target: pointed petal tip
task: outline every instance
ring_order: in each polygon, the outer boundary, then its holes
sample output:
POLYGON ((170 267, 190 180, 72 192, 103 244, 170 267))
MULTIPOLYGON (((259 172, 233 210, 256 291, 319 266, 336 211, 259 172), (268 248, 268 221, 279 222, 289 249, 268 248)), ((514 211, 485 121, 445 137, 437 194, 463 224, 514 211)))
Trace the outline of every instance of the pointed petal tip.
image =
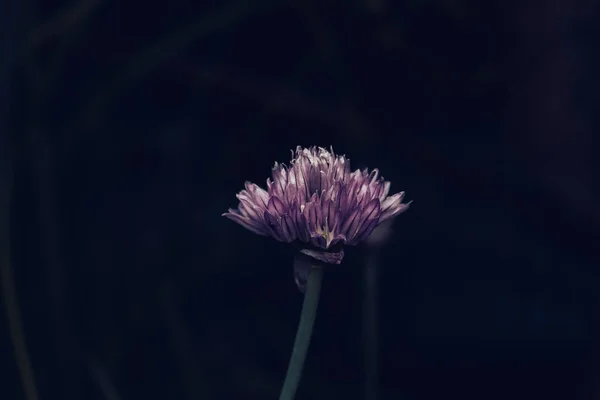
POLYGON ((413 202, 412 200, 407 203, 403 203, 399 204, 399 210, 396 215, 401 213, 404 212, 409 209, 409 208, 413 202))
POLYGON ((227 211, 221 214, 222 217, 228 217, 233 214, 236 214, 237 209, 229 208, 227 211))

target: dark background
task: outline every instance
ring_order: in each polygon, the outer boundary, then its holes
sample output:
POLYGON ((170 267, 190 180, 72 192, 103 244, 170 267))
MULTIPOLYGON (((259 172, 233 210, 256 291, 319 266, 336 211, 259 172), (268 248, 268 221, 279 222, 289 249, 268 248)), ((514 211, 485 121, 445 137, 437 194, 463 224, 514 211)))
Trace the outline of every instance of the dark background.
MULTIPOLYGON (((595 399, 600 395, 598 295, 600 222, 598 160, 594 160, 600 62, 596 1, 409 0, 160 2, 93 0, 52 2, 4 0, 1 7, 0 120, 0 247, 4 293, 16 287, 24 334, 40 400, 117 399, 275 399, 282 384, 303 300, 292 279, 292 248, 255 235, 219 215, 237 204, 236 195, 246 179, 263 185, 275 160, 287 162, 295 145, 331 146, 350 157, 355 168, 378 167, 394 191, 405 190, 413 206, 395 220, 394 235, 382 254, 380 298, 381 399, 595 399)), ((363 382, 361 317, 363 249, 351 248, 342 266, 327 269, 313 339, 297 399, 361 399, 363 382)), ((25 399, 6 318, 10 308, 5 295, 0 330, 0 399, 25 399)))

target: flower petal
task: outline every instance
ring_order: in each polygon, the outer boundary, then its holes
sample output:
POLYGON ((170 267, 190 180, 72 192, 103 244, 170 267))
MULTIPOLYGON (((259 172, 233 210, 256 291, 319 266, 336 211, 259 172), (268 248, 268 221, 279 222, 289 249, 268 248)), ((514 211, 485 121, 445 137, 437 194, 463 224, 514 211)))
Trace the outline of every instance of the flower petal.
POLYGON ((267 211, 276 216, 281 216, 287 213, 287 208, 283 202, 280 198, 276 196, 272 196, 269 200, 268 204, 267 205, 267 211))
POLYGON ((386 198, 383 202, 381 207, 382 211, 380 222, 388 220, 408 209, 409 204, 403 204, 401 203, 404 196, 404 192, 400 192, 386 198))
POLYGON ((362 242, 369 237, 377 226, 379 222, 379 217, 374 219, 368 220, 362 225, 360 230, 357 234, 354 239, 351 240, 347 243, 350 245, 356 245, 362 242))
POLYGON ((297 237, 297 230, 296 225, 293 218, 289 215, 283 215, 281 219, 281 225, 284 236, 286 242, 290 242, 294 241, 297 237))
MULTIPOLYGON (((290 206, 293 204, 299 204, 300 202, 299 195, 299 191, 298 184, 296 176, 297 173, 295 169, 291 168, 288 172, 288 184, 286 188, 285 194, 283 199, 286 205, 290 206)), ((305 195, 301 192, 302 196, 305 195)))
POLYGON ((245 184, 246 191, 247 191, 253 201, 257 204, 266 206, 269 199, 269 195, 268 192, 256 185, 248 181, 245 184))
POLYGON ((386 212, 382 214, 382 217, 380 218, 380 222, 384 222, 389 220, 393 218, 407 210, 412 202, 408 202, 410 203, 400 204, 391 207, 386 210, 386 212))
POLYGON ((329 232, 333 231, 337 225, 339 220, 339 213, 336 205, 333 201, 329 199, 324 202, 322 208, 322 215, 325 223, 329 232))
POLYGON ((310 202, 305 205, 303 213, 305 215, 308 232, 309 232, 311 237, 319 236, 320 235, 318 231, 321 227, 322 215, 320 206, 315 202, 310 202))
POLYGON ((265 211, 264 214, 265 225, 269 234, 274 238, 279 241, 284 242, 285 238, 281 224, 281 219, 267 211, 265 211))
POLYGON ((340 234, 346 235, 346 238, 351 238, 352 236, 350 232, 354 232, 357 228, 360 221, 360 210, 357 206, 349 214, 344 221, 340 230, 340 234))
POLYGON ((353 188, 346 186, 340 188, 340 192, 338 196, 339 198, 339 211, 341 215, 348 216, 354 207, 353 198, 351 192, 353 188))
POLYGON ((379 170, 376 168, 370 172, 370 173, 368 177, 369 183, 371 185, 375 184, 376 183, 379 176, 379 170))
POLYGON ((308 242, 310 238, 308 230, 307 225, 306 219, 304 215, 300 210, 300 206, 292 206, 294 207, 290 210, 290 214, 293 218, 297 228, 297 238, 304 242, 308 242))
POLYGON ((257 220, 252 220, 247 217, 242 216, 238 211, 233 209, 229 209, 227 213, 221 214, 224 216, 239 224, 245 228, 257 234, 265 236, 269 234, 266 231, 264 223, 261 223, 257 220))
POLYGON ((370 234, 377 224, 381 215, 381 210, 379 200, 377 198, 370 200, 361 212, 356 227, 353 226, 348 233, 348 243, 354 245, 360 242, 361 238, 365 238, 370 234))
POLYGON ((273 184, 269 187, 271 195, 275 195, 283 198, 287 186, 288 180, 288 172, 286 166, 282 164, 276 162, 272 170, 273 184))
POLYGON ((348 244, 357 244, 358 242, 356 239, 362 235, 368 230, 367 236, 378 225, 371 223, 375 220, 378 221, 381 214, 381 208, 379 203, 379 199, 371 199, 363 209, 356 209, 359 211, 357 216, 347 229, 346 234, 348 240, 348 244))
POLYGON ((380 203, 381 201, 382 203, 389 193, 390 188, 391 184, 389 181, 384 181, 381 186, 382 188, 380 193, 379 194, 380 203))
POLYGON ((246 216, 254 220, 262 221, 262 215, 264 212, 264 208, 257 205, 246 198, 240 198, 240 202, 238 208, 242 215, 246 216))
POLYGON ((341 247, 343 243, 354 245, 368 238, 377 225, 390 219, 407 209, 410 204, 402 204, 404 192, 389 196, 390 183, 381 177, 378 169, 351 170, 350 160, 322 147, 303 148, 297 145, 289 165, 274 163, 271 178, 267 179, 267 191, 250 182, 245 182, 245 189, 236 194, 239 200, 238 208, 223 214, 255 233, 272 235, 277 240, 289 242, 297 240, 325 249, 341 247))

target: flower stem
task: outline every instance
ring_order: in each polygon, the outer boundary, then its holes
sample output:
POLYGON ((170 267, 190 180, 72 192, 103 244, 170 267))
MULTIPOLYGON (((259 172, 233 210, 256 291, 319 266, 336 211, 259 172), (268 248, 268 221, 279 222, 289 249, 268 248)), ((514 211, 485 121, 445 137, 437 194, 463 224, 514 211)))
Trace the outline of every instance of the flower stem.
POLYGON ((290 400, 294 399, 301 376, 303 367, 310 341, 314 322, 318 305, 323 273, 322 268, 313 266, 310 270, 298 328, 286 376, 279 400, 290 400))

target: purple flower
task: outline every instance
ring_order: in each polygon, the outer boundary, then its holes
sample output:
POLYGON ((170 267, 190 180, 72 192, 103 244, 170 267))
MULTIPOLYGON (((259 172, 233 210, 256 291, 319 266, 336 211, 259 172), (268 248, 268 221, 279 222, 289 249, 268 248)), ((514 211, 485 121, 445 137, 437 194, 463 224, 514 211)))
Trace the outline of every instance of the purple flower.
POLYGON ((356 245, 366 239, 376 226, 396 216, 407 209, 410 204, 402 203, 404 191, 388 196, 391 183, 381 178, 377 169, 351 172, 349 159, 322 148, 303 148, 298 145, 289 166, 275 162, 272 172, 272 179, 267 179, 267 191, 247 181, 244 190, 237 194, 239 204, 237 209, 230 209, 223 215, 259 235, 271 236, 279 241, 301 243, 301 252, 326 263, 339 264, 343 257, 343 245, 356 245))

